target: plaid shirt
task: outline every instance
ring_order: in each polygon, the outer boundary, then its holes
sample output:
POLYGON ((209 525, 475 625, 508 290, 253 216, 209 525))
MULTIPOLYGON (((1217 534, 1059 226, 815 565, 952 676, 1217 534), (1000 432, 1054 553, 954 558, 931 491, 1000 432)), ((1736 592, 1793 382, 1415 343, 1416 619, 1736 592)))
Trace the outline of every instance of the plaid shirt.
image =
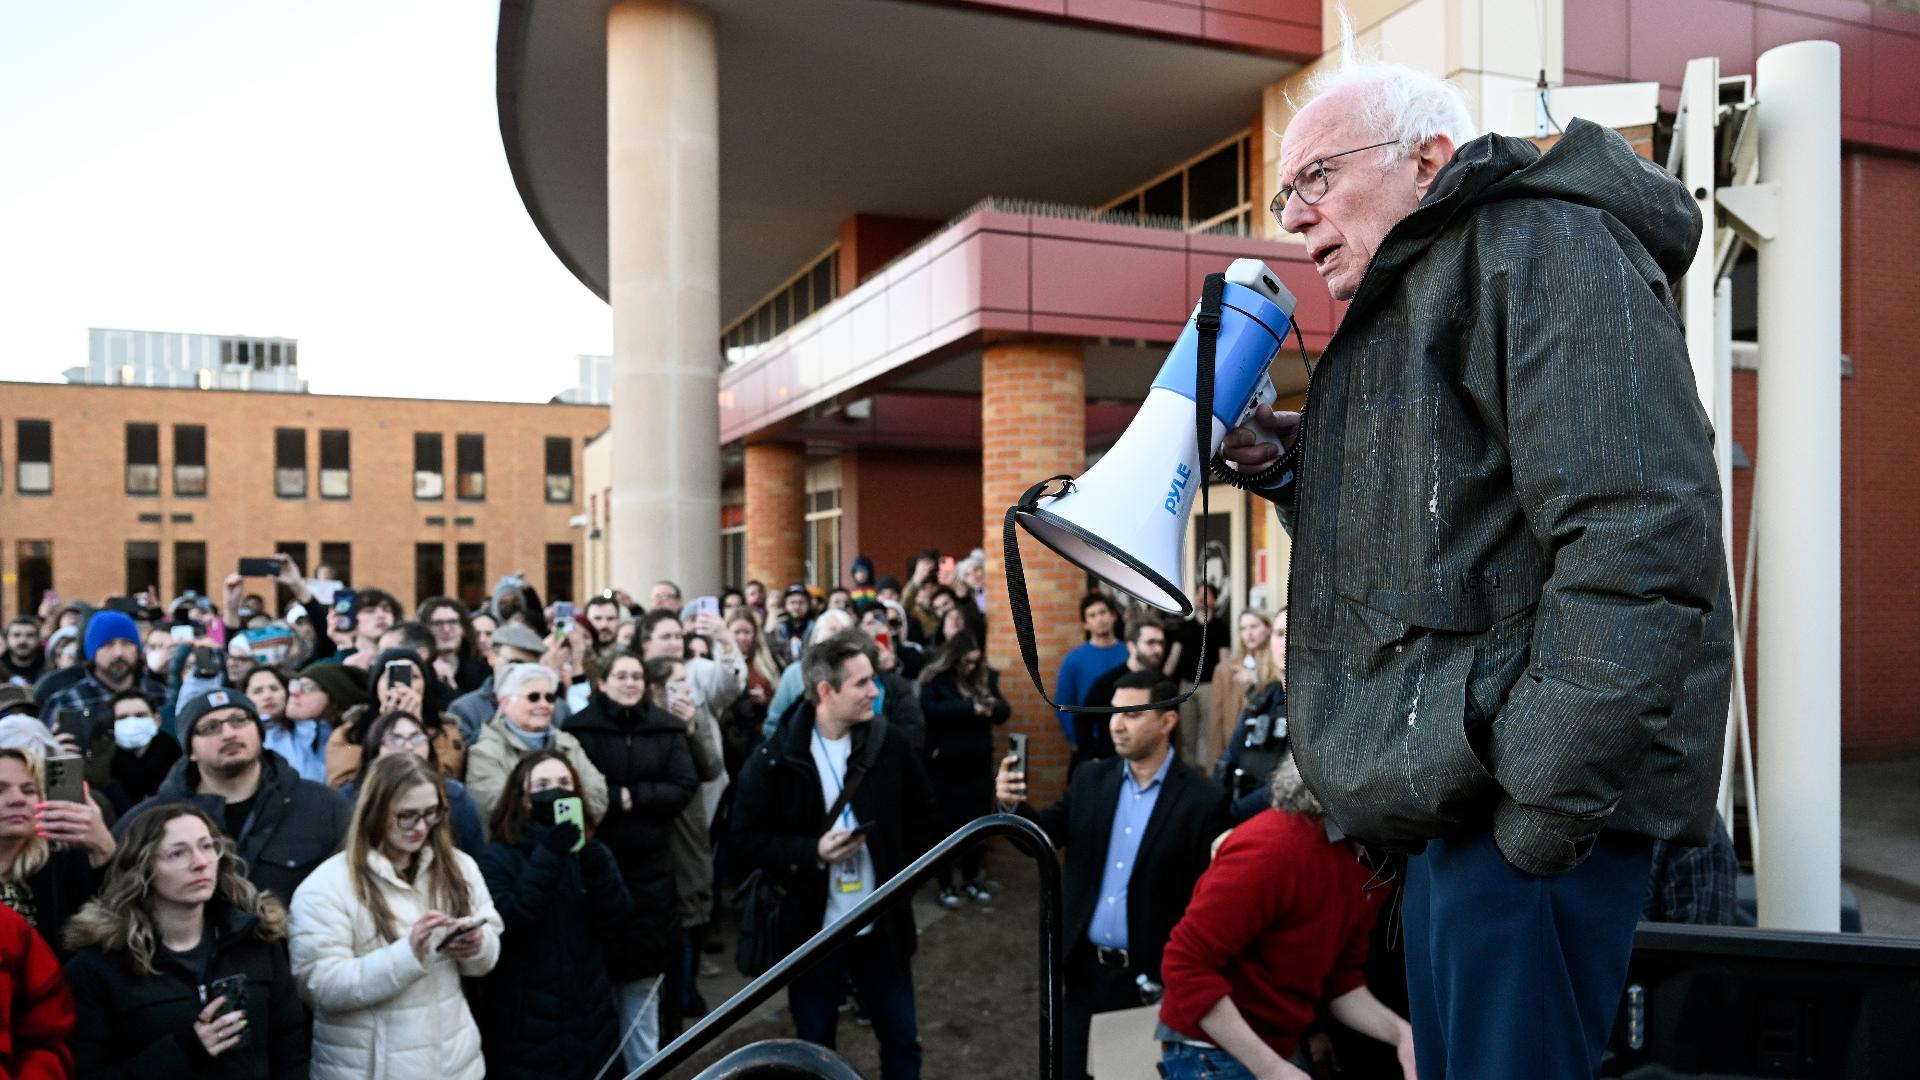
MULTIPOLYGON (((108 707, 116 691, 101 683, 93 671, 89 670, 86 676, 76 683, 50 696, 40 707, 40 714, 50 725, 63 711, 92 714, 96 725, 102 717, 111 728, 111 711, 108 707)), ((148 697, 157 710, 167 701, 167 687, 154 679, 143 667, 138 670, 137 688, 148 697)))
POLYGON ((1704 847, 1682 846, 1665 841, 1654 842, 1650 894, 1642 914, 1645 921, 1707 925, 1736 925, 1736 888, 1739 869, 1733 842, 1724 823, 1716 816, 1709 844, 1704 847))

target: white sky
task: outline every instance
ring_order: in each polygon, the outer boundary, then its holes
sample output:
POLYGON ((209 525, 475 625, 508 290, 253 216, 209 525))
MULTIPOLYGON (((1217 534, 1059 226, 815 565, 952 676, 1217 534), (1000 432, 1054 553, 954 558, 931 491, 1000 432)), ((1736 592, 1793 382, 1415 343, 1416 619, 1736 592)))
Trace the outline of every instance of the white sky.
POLYGON ((60 381, 63 369, 86 363, 88 327, 298 337, 302 373, 316 392, 541 402, 575 383, 575 354, 611 351, 609 310, 561 265, 535 231, 513 186, 502 152, 494 100, 495 1, 471 0, 0 0, 0 380, 60 381))

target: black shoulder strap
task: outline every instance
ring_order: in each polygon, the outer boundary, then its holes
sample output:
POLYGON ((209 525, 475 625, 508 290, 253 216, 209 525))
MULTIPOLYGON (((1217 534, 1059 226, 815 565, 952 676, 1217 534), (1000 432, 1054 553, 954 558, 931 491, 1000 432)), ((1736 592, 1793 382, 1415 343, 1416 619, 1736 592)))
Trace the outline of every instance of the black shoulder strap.
POLYGON ((851 763, 840 794, 826 814, 822 832, 831 830, 867 774, 876 762, 887 731, 887 721, 883 712, 875 716, 868 726, 868 735, 860 759, 851 763))
MULTIPOLYGON (((1008 603, 1022 660, 1037 691, 1049 707, 1068 713, 1101 714, 1144 711, 1162 711, 1178 707, 1196 693, 1206 657, 1206 618, 1200 617, 1201 630, 1192 685, 1183 693, 1167 700, 1126 707, 1065 705, 1054 702, 1048 694, 1040 672, 1022 560, 1019 549, 1016 520, 1019 513, 1035 509, 1040 498, 1063 495, 1073 490, 1073 478, 1061 473, 1031 486, 1014 506, 1009 507, 1003 520, 1003 543, 1008 603), (1057 491, 1046 491, 1057 482, 1061 485, 1057 491)), ((1207 274, 1195 323, 1197 331, 1196 413, 1195 430, 1200 487, 1200 533, 1196 547, 1197 570, 1204 567, 1210 509, 1208 477, 1210 459, 1216 351, 1224 288, 1224 274, 1207 274)))

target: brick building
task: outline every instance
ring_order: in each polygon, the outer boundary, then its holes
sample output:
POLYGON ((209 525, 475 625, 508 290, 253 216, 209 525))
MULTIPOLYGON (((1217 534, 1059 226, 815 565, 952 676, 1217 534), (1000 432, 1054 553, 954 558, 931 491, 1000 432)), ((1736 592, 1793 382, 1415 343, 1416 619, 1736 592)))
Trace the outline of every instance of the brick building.
MULTIPOLYGON (((986 549, 990 591, 1002 581, 998 532, 1005 507, 1035 479, 1085 469, 1124 429, 1207 273, 1242 255, 1266 259, 1297 297, 1308 351, 1322 349, 1341 316, 1297 245, 1266 214, 1291 99, 1336 44, 1335 4, 1312 0, 986 0, 910 3, 826 0, 768 6, 737 0, 626 0, 558 6, 503 0, 498 53, 501 125, 508 158, 531 216, 561 260, 612 305, 615 328, 613 443, 623 437, 622 372, 654 373, 666 348, 686 372, 717 370, 719 514, 707 516, 730 580, 835 582, 858 553, 897 575, 918 548, 986 549), (683 315, 716 311, 713 342, 689 344, 623 334, 668 306, 683 315), (643 66, 659 83, 626 81, 643 66)), ((1459 82, 1484 130, 1532 136, 1534 84, 1655 83, 1669 123, 1687 58, 1717 53, 1724 74, 1746 73, 1770 46, 1817 36, 1841 42, 1844 70, 1845 342, 1854 373, 1845 387, 1844 746, 1854 754, 1920 750, 1920 724, 1902 677, 1920 660, 1920 586, 1905 569, 1905 547, 1920 531, 1920 505, 1899 420, 1920 405, 1920 389, 1900 354, 1920 306, 1920 286, 1899 268, 1920 232, 1920 99, 1904 91, 1903 72, 1920 58, 1920 19, 1884 2, 1735 0, 1347 0, 1363 47, 1459 82)), ((1215 489, 1217 556, 1233 607, 1272 603, 1285 582, 1288 542, 1265 505, 1215 489)), ((1046 668, 1078 639, 1074 608, 1085 581, 1035 546, 1028 564, 1046 668)), ((1032 732, 1042 785, 1059 777, 1065 749, 1025 677, 1008 673, 1017 726, 1032 732)), ((1737 375, 1735 439, 1753 451, 1753 373, 1737 375)), ((1019 666, 1008 618, 991 619, 989 653, 1003 670, 1019 666)), ((594 519, 620 538, 623 483, 608 481, 594 519)), ((1287 354, 1272 372, 1284 395, 1305 385, 1298 360, 1287 354)), ((1735 535, 1744 538, 1751 472, 1737 474, 1735 535)), ((1751 275, 1737 283, 1736 307, 1751 315, 1751 275)), ((1650 127, 1628 133, 1649 152, 1662 137, 1650 127)))
POLYGON ((411 400, 262 392, 6 383, 0 394, 0 616, 34 611, 44 590, 94 602, 154 585, 164 599, 189 589, 216 594, 241 557, 290 552, 309 573, 322 561, 350 584, 385 587, 407 604, 444 592, 478 603, 501 574, 519 570, 545 595, 570 598, 579 587, 580 532, 572 527, 582 442, 607 424, 605 407, 411 400))

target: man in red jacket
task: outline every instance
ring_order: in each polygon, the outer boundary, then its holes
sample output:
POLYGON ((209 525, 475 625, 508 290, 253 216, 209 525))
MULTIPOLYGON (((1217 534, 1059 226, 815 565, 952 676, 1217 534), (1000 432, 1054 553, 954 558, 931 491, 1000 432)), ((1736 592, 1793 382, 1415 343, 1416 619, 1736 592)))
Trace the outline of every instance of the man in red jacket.
POLYGON ((1198 882, 1182 919, 1173 931, 1160 963, 1166 992, 1161 1003, 1162 1074, 1170 1080, 1308 1079, 1299 1039, 1322 1004, 1345 1025, 1396 1047, 1405 1080, 1416 1080, 1412 1034, 1408 1023, 1379 1002, 1365 985, 1363 971, 1370 931, 1389 889, 1368 887, 1371 874, 1327 820, 1288 754, 1274 771, 1274 808, 1248 820, 1229 835, 1198 882))
POLYGON ((75 1024, 74 1002, 54 952, 22 916, 0 904, 0 999, 7 1011, 0 1018, 0 1078, 7 1080, 66 1080, 74 1076, 73 1059, 66 1042, 75 1024))

